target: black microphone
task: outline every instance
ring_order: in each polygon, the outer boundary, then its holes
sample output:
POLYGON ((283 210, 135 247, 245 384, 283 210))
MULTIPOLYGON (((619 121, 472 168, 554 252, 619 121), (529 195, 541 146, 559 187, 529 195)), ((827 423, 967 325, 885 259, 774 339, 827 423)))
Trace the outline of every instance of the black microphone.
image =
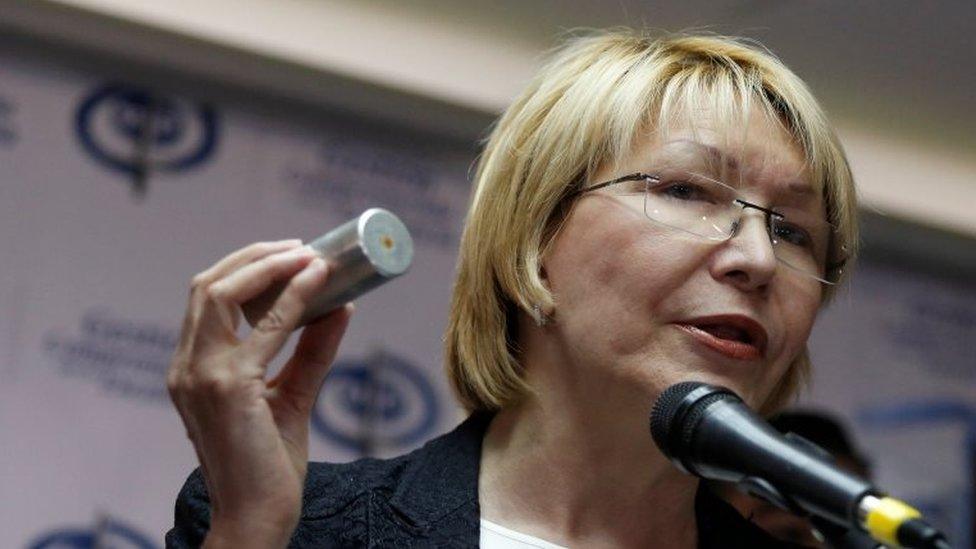
POLYGON ((902 502, 885 496, 868 482, 837 467, 827 452, 792 433, 784 436, 756 414, 731 390, 698 382, 681 382, 666 389, 654 405, 650 418, 650 428, 653 439, 662 452, 681 470, 703 478, 737 483, 748 492, 795 513, 823 518, 843 528, 855 528, 865 531, 881 543, 904 547, 948 547, 943 536, 920 519, 920 513, 902 502))

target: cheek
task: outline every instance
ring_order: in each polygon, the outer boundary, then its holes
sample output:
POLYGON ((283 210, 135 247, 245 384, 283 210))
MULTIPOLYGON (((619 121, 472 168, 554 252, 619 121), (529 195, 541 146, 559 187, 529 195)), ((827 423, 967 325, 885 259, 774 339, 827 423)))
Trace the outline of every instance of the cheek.
POLYGON ((808 339, 818 312, 821 299, 821 294, 819 286, 794 287, 785 291, 786 295, 780 301, 780 317, 787 330, 786 347, 785 352, 793 356, 797 355, 804 347, 808 339))
POLYGON ((610 307, 619 314, 638 314, 646 318, 649 310, 683 283, 694 269, 693 253, 676 246, 672 239, 664 238, 643 218, 631 223, 618 222, 608 231, 595 224, 583 231, 577 231, 578 239, 569 230, 565 233, 546 263, 551 288, 559 301, 557 306, 575 309, 585 307, 594 312, 610 307))
POLYGON ((583 203, 571 213, 543 260, 548 284, 556 303, 556 314, 561 322, 584 325, 611 314, 614 307, 613 296, 634 290, 627 281, 634 276, 634 266, 627 260, 638 254, 633 247, 638 240, 631 223, 611 223, 606 213, 583 203))
POLYGON ((783 328, 783 338, 770 369, 764 379, 758 380, 764 388, 763 398, 772 393, 790 367, 805 348, 807 342, 819 309, 821 294, 818 287, 794 286, 779 291, 775 317, 783 328))
POLYGON ((666 317, 667 303, 678 294, 701 263, 705 254, 698 253, 694 243, 682 242, 671 235, 664 234, 642 217, 629 224, 618 216, 611 230, 602 230, 597 224, 587 227, 584 234, 573 240, 573 232, 567 231, 547 263, 550 285, 556 300, 556 318, 568 341, 586 340, 593 351, 602 356, 613 356, 615 362, 629 355, 644 355, 659 343, 660 320, 666 317))

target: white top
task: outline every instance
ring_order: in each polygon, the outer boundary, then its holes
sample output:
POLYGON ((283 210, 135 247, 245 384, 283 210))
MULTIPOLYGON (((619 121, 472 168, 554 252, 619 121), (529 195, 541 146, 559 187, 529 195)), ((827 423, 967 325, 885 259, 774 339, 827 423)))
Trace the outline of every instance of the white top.
POLYGON ((485 519, 480 519, 480 548, 485 549, 567 549, 567 548, 544 540, 509 529, 485 519))

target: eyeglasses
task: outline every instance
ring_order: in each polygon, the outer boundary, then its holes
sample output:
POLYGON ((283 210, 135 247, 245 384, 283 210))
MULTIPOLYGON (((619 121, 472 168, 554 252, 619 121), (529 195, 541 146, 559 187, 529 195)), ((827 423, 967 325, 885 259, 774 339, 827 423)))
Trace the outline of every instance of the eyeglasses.
POLYGON ((808 212, 786 208, 767 208, 740 198, 735 188, 703 175, 685 171, 668 169, 654 175, 634 173, 575 191, 570 197, 613 186, 616 195, 633 203, 635 208, 641 207, 647 218, 661 225, 712 241, 724 241, 734 237, 741 226, 745 210, 754 209, 764 213, 766 229, 777 261, 793 270, 827 285, 836 284, 846 259, 843 246, 835 246, 835 229, 831 224, 808 212))

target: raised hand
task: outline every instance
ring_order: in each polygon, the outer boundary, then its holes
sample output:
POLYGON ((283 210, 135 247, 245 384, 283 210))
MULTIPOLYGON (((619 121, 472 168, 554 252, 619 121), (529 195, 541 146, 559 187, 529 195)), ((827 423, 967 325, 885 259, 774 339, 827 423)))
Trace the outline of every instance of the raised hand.
POLYGON ((297 239, 271 243, 256 243, 234 252, 192 278, 189 302, 178 347, 168 373, 168 389, 198 456, 211 502, 211 527, 206 546, 269 547, 285 546, 300 516, 303 485, 307 468, 309 418, 319 391, 334 358, 352 312, 351 303, 306 326, 294 353, 274 379, 266 379, 267 367, 285 343, 312 297, 328 284, 328 265, 297 239), (243 340, 237 334, 242 315, 240 305, 283 279, 289 282, 273 306, 243 340))

